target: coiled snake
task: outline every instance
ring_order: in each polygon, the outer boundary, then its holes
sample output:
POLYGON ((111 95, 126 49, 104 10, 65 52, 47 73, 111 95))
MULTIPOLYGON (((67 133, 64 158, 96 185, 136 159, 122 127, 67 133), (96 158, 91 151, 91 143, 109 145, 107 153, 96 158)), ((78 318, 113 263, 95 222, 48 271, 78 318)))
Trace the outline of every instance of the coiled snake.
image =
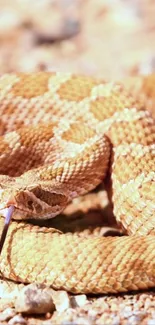
MULTIPOLYGON (((150 113, 146 110, 144 101, 133 96, 131 91, 125 90, 121 84, 96 80, 90 77, 67 74, 42 72, 34 74, 8 74, 0 76, 0 129, 1 133, 0 142, 0 204, 1 214, 7 214, 9 206, 14 206, 13 219, 46 218, 53 217, 61 212, 72 199, 93 189, 107 176, 109 184, 109 195, 112 199, 114 213, 117 220, 126 231, 126 236, 120 237, 92 238, 81 238, 76 234, 62 234, 57 230, 38 227, 23 221, 12 221, 10 225, 0 260, 0 269, 3 276, 16 281, 45 283, 57 289, 62 288, 71 292, 92 293, 120 292, 148 288, 155 286, 155 169, 155 126, 153 118, 150 113)), ((154 97, 153 84, 155 80, 154 75, 143 79, 140 90, 144 93, 146 84, 146 95, 154 97)), ((4 219, 0 217, 0 227, 3 228, 4 219)))

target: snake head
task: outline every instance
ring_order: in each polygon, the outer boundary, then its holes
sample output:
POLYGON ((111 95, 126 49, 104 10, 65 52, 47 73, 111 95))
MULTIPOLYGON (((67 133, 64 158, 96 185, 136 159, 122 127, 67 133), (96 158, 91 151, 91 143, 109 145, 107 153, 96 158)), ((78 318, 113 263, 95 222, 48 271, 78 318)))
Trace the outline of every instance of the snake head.
POLYGON ((54 217, 58 214, 62 212, 62 211, 66 206, 70 198, 62 191, 61 186, 54 184, 49 186, 48 182, 41 182, 37 184, 32 182, 33 185, 26 184, 26 181, 21 178, 16 178, 0 175, 0 211, 2 215, 3 211, 10 206, 14 206, 15 207, 13 215, 13 219, 46 219, 54 217))

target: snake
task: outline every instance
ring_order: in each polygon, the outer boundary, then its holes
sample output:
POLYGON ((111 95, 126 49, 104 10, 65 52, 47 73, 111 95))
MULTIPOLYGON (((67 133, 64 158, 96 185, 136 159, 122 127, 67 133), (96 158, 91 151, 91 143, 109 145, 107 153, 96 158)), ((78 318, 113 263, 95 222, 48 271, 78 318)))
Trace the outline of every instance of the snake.
POLYGON ((134 96, 136 85, 128 89, 124 86, 123 82, 101 80, 93 77, 59 72, 38 72, 36 73, 11 73, 0 75, 0 215, 0 230, 4 227, 4 219, 11 212, 11 220, 0 259, 0 268, 1 276, 16 282, 30 283, 34 282, 44 284, 58 290, 62 289, 72 293, 81 293, 92 294, 125 292, 133 290, 149 289, 155 287, 155 138, 155 123, 151 112, 147 109, 147 105, 154 102, 155 96, 155 75, 139 77, 138 96, 134 96), (94 237, 88 236, 81 237, 76 233, 63 233, 58 229, 31 224, 29 220, 34 219, 39 220, 52 218, 61 213, 73 199, 94 189, 104 181, 116 220, 125 232, 123 236, 94 237))

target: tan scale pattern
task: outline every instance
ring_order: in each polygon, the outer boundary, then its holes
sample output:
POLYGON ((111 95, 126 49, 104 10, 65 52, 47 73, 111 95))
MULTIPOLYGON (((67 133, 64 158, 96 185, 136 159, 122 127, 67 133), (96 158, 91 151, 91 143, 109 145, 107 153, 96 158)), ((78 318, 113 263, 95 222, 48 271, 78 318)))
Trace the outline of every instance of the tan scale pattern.
MULTIPOLYGON (((57 73, 42 73, 34 74, 16 74, 0 76, 0 108, 1 112, 0 127, 1 132, 0 143, 0 209, 4 209, 13 204, 15 208, 13 219, 44 218, 50 218, 60 213, 71 199, 89 191, 102 182, 108 173, 109 179, 109 188, 116 218, 129 236, 100 238, 81 238, 73 234, 61 234, 55 229, 40 228, 22 222, 12 221, 0 262, 0 268, 2 275, 16 281, 45 283, 57 289, 64 289, 77 293, 111 293, 150 288, 155 286, 155 154, 155 124, 152 116, 147 110, 146 102, 153 101, 155 91, 153 85, 154 76, 138 79, 138 86, 139 96, 132 91, 132 87, 125 87, 119 83, 108 83, 88 77, 57 73)), ((3 219, 0 218, 0 227, 3 228, 3 219)))
POLYGON ((49 91, 48 86, 49 74, 47 73, 41 74, 43 73, 38 73, 37 78, 37 83, 35 76, 32 74, 28 76, 25 75, 21 73, 19 76, 19 81, 15 83, 12 87, 12 92, 15 97, 20 96, 23 98, 30 99, 35 97, 45 95, 43 94, 49 91), (37 85, 39 82, 39 90, 37 85))
POLYGON ((72 101, 79 102, 84 99, 88 97, 89 98, 91 94, 92 88, 100 84, 99 80, 98 82, 88 77, 83 78, 82 76, 72 76, 72 78, 61 85, 58 91, 58 94, 62 100, 72 101), (72 92, 69 92, 68 89, 69 89, 72 88, 72 92))
POLYGON ((62 139, 76 143, 80 144, 82 145, 84 141, 85 143, 90 138, 94 137, 95 133, 95 131, 86 126, 84 129, 82 124, 73 123, 75 124, 71 124, 69 130, 65 131, 62 135, 62 139))

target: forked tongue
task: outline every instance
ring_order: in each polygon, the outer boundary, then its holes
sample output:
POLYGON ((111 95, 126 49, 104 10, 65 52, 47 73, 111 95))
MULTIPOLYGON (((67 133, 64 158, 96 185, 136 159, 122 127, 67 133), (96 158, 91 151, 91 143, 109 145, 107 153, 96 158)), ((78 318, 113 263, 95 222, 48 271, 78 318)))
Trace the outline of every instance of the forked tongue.
POLYGON ((1 254, 5 240, 9 226, 13 213, 15 209, 16 208, 12 205, 9 207, 4 209, 3 211, 5 218, 4 225, 1 236, 0 241, 0 254, 1 254))

